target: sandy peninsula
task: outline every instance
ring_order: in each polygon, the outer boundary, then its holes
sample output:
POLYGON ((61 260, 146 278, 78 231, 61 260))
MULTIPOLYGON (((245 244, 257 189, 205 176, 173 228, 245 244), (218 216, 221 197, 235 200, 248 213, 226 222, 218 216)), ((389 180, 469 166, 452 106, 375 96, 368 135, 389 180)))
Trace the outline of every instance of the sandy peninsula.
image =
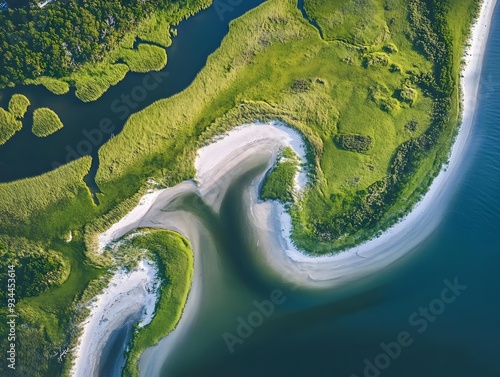
MULTIPOLYGON (((461 81, 463 97, 462 125, 452 149, 448 163, 434 181, 426 195, 404 219, 377 238, 339 254, 317 257, 312 257, 295 248, 290 238, 291 226, 290 216, 279 203, 258 201, 258 191, 263 175, 257 178, 247 190, 248 211, 247 215, 261 246, 261 258, 288 281, 305 286, 320 287, 331 286, 353 280, 385 267, 408 254, 437 227, 461 177, 460 169, 467 148, 476 110, 479 80, 493 12, 497 0, 484 0, 478 20, 472 30, 470 46, 465 56, 466 64, 461 81)), ((140 227, 152 227, 176 230, 191 239, 196 256, 201 246, 196 234, 188 228, 195 223, 186 218, 182 221, 173 222, 163 209, 176 198, 187 193, 196 193, 214 212, 218 212, 223 196, 236 173, 250 157, 260 154, 267 156, 270 167, 275 160, 280 149, 288 145, 305 161, 305 144, 299 133, 277 122, 266 124, 248 124, 237 127, 213 143, 199 150, 195 165, 197 172, 195 180, 184 182, 172 188, 149 192, 135 209, 99 237, 100 250, 129 232, 140 227)), ((143 277, 122 281, 126 277, 119 272, 106 292, 97 299, 92 310, 92 315, 83 325, 83 334, 78 347, 75 351, 76 361, 71 375, 82 376, 87 375, 96 362, 99 352, 112 328, 108 322, 102 320, 104 316, 118 322, 125 319, 118 308, 129 302, 127 296, 147 280, 148 273, 143 273, 143 277)), ((170 338, 178 337, 195 308, 201 291, 199 273, 195 273, 193 287, 181 322, 170 338)), ((298 190, 303 190, 307 182, 305 172, 301 171, 296 181, 298 190)), ((138 295, 134 299, 144 305, 145 295, 138 295)), ((198 272, 200 267, 196 263, 195 268, 198 272)))

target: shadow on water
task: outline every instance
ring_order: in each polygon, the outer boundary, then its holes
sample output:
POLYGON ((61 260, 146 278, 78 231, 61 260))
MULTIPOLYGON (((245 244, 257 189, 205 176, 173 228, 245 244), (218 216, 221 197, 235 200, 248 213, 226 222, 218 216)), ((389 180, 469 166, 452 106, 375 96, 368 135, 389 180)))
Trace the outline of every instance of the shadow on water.
POLYGON ((20 86, 3 90, 0 94, 0 106, 6 108, 11 96, 17 93, 26 95, 32 103, 23 121, 23 129, 4 145, 0 147, 0 182, 7 182, 42 174, 82 156, 91 155, 94 160, 91 172, 86 181, 93 192, 98 192, 94 179, 98 168, 98 149, 112 137, 120 132, 129 116, 143 109, 157 100, 170 97, 188 87, 206 63, 207 57, 218 48, 229 29, 229 22, 265 1, 263 0, 246 0, 237 5, 228 5, 222 10, 213 6, 180 23, 177 27, 178 35, 167 50, 168 64, 162 71, 145 74, 128 73, 124 80, 107 91, 99 100, 85 104, 75 97, 74 90, 64 96, 57 96, 40 86, 20 86), (49 107, 57 113, 64 124, 64 128, 49 137, 39 138, 31 133, 33 110, 42 107, 49 107))
POLYGON ((126 341, 131 337, 133 329, 133 323, 139 320, 138 316, 135 318, 129 318, 124 325, 111 334, 108 344, 104 347, 99 363, 98 371, 98 376, 103 377, 107 377, 120 376, 125 363, 125 355, 128 342, 126 341))

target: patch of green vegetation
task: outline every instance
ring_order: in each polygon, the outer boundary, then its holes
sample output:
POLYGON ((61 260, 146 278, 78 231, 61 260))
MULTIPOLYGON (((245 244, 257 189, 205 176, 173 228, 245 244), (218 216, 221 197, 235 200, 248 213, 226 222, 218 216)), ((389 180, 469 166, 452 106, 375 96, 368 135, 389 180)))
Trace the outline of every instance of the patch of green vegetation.
POLYGON ((91 162, 91 156, 86 156, 61 167, 41 176, 24 179, 9 183, 0 183, 0 212, 1 234, 16 235, 24 235, 37 239, 61 238, 66 236, 73 224, 81 227, 80 216, 85 217, 85 213, 93 212, 91 196, 83 180, 90 170, 91 162), (50 217, 59 218, 56 224, 51 223, 50 217), (73 209, 69 218, 68 205, 73 209))
POLYGON ((373 140, 370 136, 354 134, 339 134, 336 139, 339 146, 345 150, 353 151, 361 153, 369 151, 372 147, 373 140))
POLYGON ((74 83, 76 90, 75 95, 84 102, 91 102, 98 99, 112 86, 123 80, 129 70, 128 66, 124 64, 110 64, 106 62, 104 63, 86 65, 78 71, 74 73, 71 79, 74 83))
MULTIPOLYGON (((140 72, 157 71, 163 68, 167 61, 165 48, 171 45, 170 27, 177 24, 184 19, 211 5, 211 0, 189 0, 184 2, 151 0, 139 7, 132 4, 117 4, 114 0, 105 4, 92 1, 82 4, 76 0, 72 0, 64 5, 59 3, 51 4, 50 8, 39 9, 35 7, 28 10, 13 10, 14 16, 0 23, 0 29, 4 29, 3 34, 14 40, 27 40, 32 43, 14 44, 5 44, 1 49, 0 60, 5 59, 6 72, 0 74, 0 88, 22 83, 27 84, 42 85, 55 94, 66 94, 71 86, 76 88, 76 96, 84 102, 96 101, 112 86, 123 80, 128 71, 140 72), (57 31, 47 40, 45 26, 57 31), (137 37, 141 41, 152 43, 140 45, 138 49, 133 48, 137 37), (76 16, 73 22, 60 23, 61 19, 72 19, 76 16), (25 31, 24 24, 35 25, 25 31), (26 61, 18 58, 27 54, 26 61), (76 27, 80 32, 74 33, 76 27)), ((0 20, 5 17, 5 13, 0 13, 0 20)))
MULTIPOLYGON (((272 115, 300 131, 306 138, 310 148, 310 158, 315 185, 302 200, 300 213, 295 216, 295 238, 309 241, 302 243, 305 248, 322 252, 347 244, 346 238, 324 235, 333 227, 342 235, 353 233, 351 241, 373 234, 372 225, 362 222, 353 223, 348 208, 364 214, 364 221, 375 212, 379 221, 385 212, 390 213, 395 202, 388 199, 389 207, 359 209, 360 203, 380 203, 384 200, 371 201, 371 193, 387 190, 388 172, 396 172, 394 161, 407 161, 405 145, 425 145, 430 126, 436 123, 436 115, 447 113, 447 107, 438 107, 432 79, 436 60, 414 49, 416 37, 409 39, 406 33, 410 25, 407 16, 413 5, 400 0, 392 0, 384 17, 390 20, 391 39, 383 42, 379 49, 392 42, 399 51, 389 58, 402 69, 399 73, 392 73, 386 68, 365 70, 362 65, 362 58, 366 51, 337 41, 325 43, 302 17, 295 4, 284 0, 272 0, 233 23, 220 49, 209 58, 206 66, 187 90, 171 98, 157 102, 146 109, 131 116, 123 131, 99 150, 100 164, 96 179, 101 190, 99 215, 108 214, 105 224, 132 206, 148 177, 152 177, 166 187, 194 175, 193 162, 200 135, 208 129, 229 129, 237 124, 232 120, 245 119, 264 120, 272 115), (384 135, 384 142, 374 143, 372 149, 362 154, 354 154, 335 147, 334 137, 339 133, 367 135, 378 141, 377 135, 384 135), (392 95, 409 79, 418 95, 412 107, 404 106, 392 95), (411 119, 419 122, 418 132, 410 134, 404 127, 411 119), (290 90, 299 79, 309 82, 307 90, 290 90), (112 211, 123 199, 135 197, 118 211, 112 211), (318 249, 312 241, 320 235, 326 243, 318 249), (344 64, 345 55, 353 56, 352 64, 344 64), (410 139, 424 136, 421 144, 410 139), (250 37, 247 30, 256 30, 250 37), (395 155, 400 146, 403 153, 395 155)), ((410 208, 423 182, 416 179, 397 187, 409 199, 394 206, 394 213, 401 213, 410 208)), ((429 171, 438 171, 441 165, 436 162, 436 152, 418 154, 427 157, 419 162, 429 171)), ((458 116, 457 112, 443 128, 454 131, 458 116)), ((442 152, 440 161, 444 161, 446 152, 442 152)), ((453 76, 458 79, 458 67, 453 76)), ((395 219, 391 214, 388 223, 395 219)))
POLYGON ((34 111, 33 116, 33 124, 32 131, 36 136, 41 137, 45 137, 50 135, 54 133, 63 128, 63 124, 56 113, 52 110, 48 108, 39 108, 34 111))
POLYGON ((295 197, 294 188, 294 182, 300 166, 300 161, 298 157, 290 147, 286 147, 281 151, 276 164, 266 176, 262 187, 261 198, 264 200, 277 200, 284 204, 287 203, 293 202, 295 197))
POLYGON ((0 145, 4 144, 17 132, 21 130, 22 126, 22 122, 16 118, 13 114, 7 111, 0 107, 0 145))
MULTIPOLYGON (((100 164, 96 180, 103 194, 98 194, 100 206, 95 206, 83 179, 90 167, 90 157, 75 161, 43 176, 0 185, 0 234, 53 242, 47 250, 57 250, 67 259, 75 253, 70 277, 61 287, 50 288, 39 296, 22 299, 23 315, 34 338, 48 336, 37 355, 43 355, 51 346, 64 344, 73 302, 85 292, 95 293, 100 285, 85 274, 96 233, 121 217, 138 202, 141 193, 147 190, 147 178, 153 178, 163 186, 170 186, 194 176, 195 149, 211 137, 244 122, 280 119, 302 133, 306 139, 313 185, 291 210, 294 225, 293 236, 296 245, 316 255, 331 252, 363 241, 397 221, 426 190, 446 159, 456 129, 459 112, 459 68, 471 21, 478 4, 476 0, 450 0, 448 8, 437 1, 397 0, 371 1, 376 13, 365 28, 366 36, 358 33, 364 26, 350 30, 348 25, 358 25, 357 13, 348 14, 340 28, 329 27, 321 19, 349 4, 362 4, 358 1, 304 0, 323 9, 317 19, 327 38, 323 40, 297 10, 295 0, 269 0, 261 6, 232 23, 228 35, 189 88, 175 96, 159 101, 130 117, 123 131, 99 150, 100 164), (337 147, 334 140, 338 134, 366 135, 374 140, 370 149, 362 153, 353 153, 337 147), (363 67, 363 57, 371 53, 386 53, 389 65, 363 67), (71 229, 82 233, 86 225, 87 250, 83 247, 83 235, 69 245, 61 243, 71 229), (406 84, 416 92, 411 106, 396 94, 406 84), (386 51, 390 43, 397 47, 398 53, 386 51)), ((121 47, 132 48, 128 40, 121 47)))
POLYGON ((169 17, 163 12, 151 14, 149 18, 141 23, 138 30, 137 35, 139 39, 143 41, 148 42, 167 48, 172 44, 172 40, 170 34, 170 25, 168 21, 169 17))
POLYGON ((121 49, 121 58, 127 65, 132 72, 143 72, 158 71, 165 67, 167 63, 167 55, 164 49, 156 46, 145 44, 140 44, 136 50, 130 49, 121 49))
POLYGON ((193 277, 194 265, 193 253, 189 241, 178 234, 170 231, 158 230, 147 230, 146 234, 137 236, 132 239, 131 244, 134 248, 145 249, 152 254, 159 267, 159 271, 162 281, 159 300, 156 305, 154 317, 150 323, 144 327, 135 329, 131 346, 127 356, 127 360, 122 376, 138 376, 138 361, 143 351, 147 348, 157 344, 160 340, 174 330, 180 319, 187 300, 193 277))
POLYGON ((24 116, 30 104, 30 103, 29 99, 25 96, 20 94, 14 94, 9 102, 8 106, 8 110, 10 114, 11 114, 17 119, 22 119, 24 116))
POLYGON ((0 145, 5 144, 14 134, 22 129, 22 124, 21 120, 24 116, 31 102, 23 95, 18 94, 14 94, 10 100, 8 106, 8 111, 0 107, 0 145))
POLYGON ((342 40, 354 44, 367 46, 381 43, 386 41, 391 36, 386 21, 384 5, 385 1, 375 0, 345 0, 335 1, 313 0, 305 0, 304 7, 309 17, 315 21, 319 26, 328 40, 342 40))
MULTIPOLYGON (((1 265, 15 264, 16 284, 16 311, 19 316, 16 320, 16 337, 23 340, 17 343, 18 360, 30 360, 30 363, 18 363, 16 370, 18 376, 61 376, 65 367, 55 356, 67 347, 71 347, 69 333, 78 332, 77 324, 88 314, 88 310, 78 305, 78 301, 90 292, 90 288, 100 281, 103 271, 90 266, 84 255, 81 238, 77 233, 71 245, 60 241, 46 242, 35 242, 20 238, 0 236, 1 265)), ((8 346, 7 327, 3 326, 0 330, 0 345, 3 349, 8 346)), ((8 376, 11 372, 7 367, 7 362, 0 365, 0 374, 8 376)), ((4 306, 0 311, 2 316, 7 314, 4 306)), ((2 268, 2 281, 4 273, 7 269, 2 268)), ((97 292, 91 290, 92 297, 97 292)))
POLYGON ((49 77, 45 76, 42 76, 35 79, 28 79, 23 82, 27 85, 41 85, 54 94, 59 95, 63 95, 69 92, 70 88, 68 82, 62 80, 49 77))

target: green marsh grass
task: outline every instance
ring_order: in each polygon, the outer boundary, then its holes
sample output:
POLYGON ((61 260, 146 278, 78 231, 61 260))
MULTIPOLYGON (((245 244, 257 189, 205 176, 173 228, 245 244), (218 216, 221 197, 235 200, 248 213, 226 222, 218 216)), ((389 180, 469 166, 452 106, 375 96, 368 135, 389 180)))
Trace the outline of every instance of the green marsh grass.
POLYGON ((271 171, 266 175, 261 192, 261 198, 264 200, 277 200, 284 204, 289 203, 294 201, 294 181, 300 165, 300 161, 297 155, 289 146, 283 149, 278 157, 278 161, 271 171))
POLYGON ((42 76, 32 80, 26 80, 25 83, 27 85, 41 85, 54 94, 59 95, 63 95, 69 92, 70 88, 69 83, 60 79, 51 78, 51 77, 42 76))
POLYGON ((36 136, 41 137, 46 137, 54 133, 63 128, 63 124, 57 114, 52 110, 48 108, 37 108, 33 113, 33 122, 32 131, 36 136))
POLYGON ((164 337, 174 330, 181 317, 190 289, 193 277, 194 267, 193 251, 188 240, 174 232, 161 230, 147 230, 146 234, 135 237, 131 242, 132 246, 141 249, 145 249, 155 257, 159 267, 159 271, 162 281, 159 300, 156 305, 154 318, 151 323, 142 328, 136 328, 133 337, 123 374, 123 376, 138 376, 138 362, 143 350, 156 344, 164 337))
POLYGON ((140 44, 136 50, 130 49, 122 49, 120 53, 120 57, 127 65, 132 72, 139 72, 143 73, 153 71, 158 71, 164 68, 167 63, 167 55, 165 49, 157 46, 146 44, 140 44))
POLYGON ((30 105, 30 101, 29 100, 26 96, 19 94, 14 94, 9 102, 8 107, 8 111, 17 119, 22 119, 26 113, 27 110, 30 105))

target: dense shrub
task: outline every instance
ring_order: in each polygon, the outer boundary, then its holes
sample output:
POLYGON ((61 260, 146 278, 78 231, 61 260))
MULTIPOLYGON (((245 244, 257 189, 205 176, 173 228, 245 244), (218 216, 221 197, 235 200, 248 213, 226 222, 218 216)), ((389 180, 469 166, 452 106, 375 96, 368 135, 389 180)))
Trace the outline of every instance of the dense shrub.
POLYGON ((371 149, 373 141, 371 137, 366 135, 352 134, 341 134, 336 137, 337 144, 343 149, 351 151, 361 152, 365 152, 371 149))

